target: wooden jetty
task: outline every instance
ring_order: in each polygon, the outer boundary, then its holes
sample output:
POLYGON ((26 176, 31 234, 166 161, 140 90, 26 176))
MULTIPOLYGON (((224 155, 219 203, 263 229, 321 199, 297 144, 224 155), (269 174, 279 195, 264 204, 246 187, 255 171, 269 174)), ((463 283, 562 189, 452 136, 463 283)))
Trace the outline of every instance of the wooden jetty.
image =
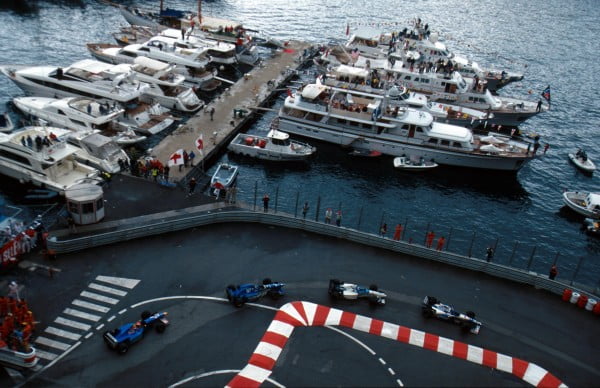
POLYGON ((310 46, 307 42, 290 41, 286 49, 277 51, 271 58, 265 60, 236 82, 184 124, 173 132, 152 149, 151 155, 166 164, 172 154, 180 149, 188 151, 193 150, 196 157, 193 161, 197 169, 184 168, 180 172, 178 168, 171 168, 170 174, 171 180, 183 182, 188 174, 197 173, 198 166, 202 166, 204 161, 209 159, 224 148, 240 129, 252 119, 256 110, 262 110, 261 106, 275 93, 279 93, 282 88, 303 64, 306 59, 303 55, 310 46), (201 153, 196 147, 196 140, 202 135, 204 148, 201 153), (233 112, 242 109, 249 113, 242 116, 233 112), (210 110, 214 108, 213 121, 210 117, 210 110))

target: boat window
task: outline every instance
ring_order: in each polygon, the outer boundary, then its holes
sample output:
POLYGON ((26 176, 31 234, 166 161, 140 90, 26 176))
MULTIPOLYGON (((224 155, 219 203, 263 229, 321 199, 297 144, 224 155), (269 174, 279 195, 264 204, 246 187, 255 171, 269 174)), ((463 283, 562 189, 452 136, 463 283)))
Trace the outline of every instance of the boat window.
POLYGON ((405 76, 405 78, 403 79, 407 80, 411 80, 411 76, 405 76))
POLYGON ((132 52, 122 52, 121 54, 125 56, 133 57, 133 58, 137 57, 137 54, 132 52))
POLYGON ((458 148, 462 148, 462 144, 459 142, 453 142, 453 147, 458 148))
POLYGON ((63 111, 59 109, 58 112, 58 114, 63 115, 65 115, 66 117, 66 115, 63 111))
POLYGON ((351 120, 349 122, 350 125, 355 126, 359 126, 359 123, 355 121, 351 120))
POLYGON ((4 150, 0 150, 0 158, 4 158, 26 165, 31 165, 30 161, 26 158, 19 155, 13 154, 4 150))
POLYGON ((372 129, 372 125, 364 123, 362 125, 363 128, 368 129, 372 129))
POLYGON ((409 125, 408 124, 404 124, 401 129, 403 130, 407 130, 409 129, 409 125))
POLYGON ((347 121, 344 119, 337 119, 338 123, 342 124, 346 124, 347 121))
POLYGON ((96 209, 99 210, 103 208, 103 198, 99 198, 96 202, 96 209))
POLYGON ((72 122, 78 125, 85 127, 87 127, 86 123, 83 122, 78 120, 72 119, 71 120, 72 122))
POLYGON ((428 141, 428 143, 433 144, 437 144, 437 138, 430 138, 428 141))
POLYGON ((450 146, 450 142, 447 140, 441 140, 440 143, 443 146, 450 146))
POLYGON ((70 212, 72 213, 79 214, 79 212, 78 203, 74 202, 68 202, 68 207, 70 212))
POLYGON ((87 214, 94 213, 94 204, 93 202, 91 203, 83 203, 82 206, 82 214, 87 214))
POLYGON ((422 128, 417 126, 416 128, 416 132, 423 133, 423 132, 422 128))

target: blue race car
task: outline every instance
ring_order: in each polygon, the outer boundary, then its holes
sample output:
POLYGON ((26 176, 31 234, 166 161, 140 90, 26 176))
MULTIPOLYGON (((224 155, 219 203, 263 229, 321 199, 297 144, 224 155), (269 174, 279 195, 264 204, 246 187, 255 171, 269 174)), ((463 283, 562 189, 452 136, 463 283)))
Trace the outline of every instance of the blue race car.
POLYGON ((270 278, 265 278, 262 284, 258 285, 256 284, 228 285, 225 291, 227 299, 236 307, 242 307, 247 302, 253 302, 267 295, 275 299, 284 295, 283 288, 285 284, 280 282, 272 282, 270 278))
POLYGON ((483 323, 475 319, 475 313, 471 311, 467 311, 466 313, 459 313, 450 306, 442 303, 432 296, 426 296, 423 301, 422 306, 422 315, 427 318, 434 317, 457 324, 466 332, 470 332, 474 334, 478 334, 483 323))
POLYGON ((126 353, 131 345, 137 342, 143 338, 146 330, 154 327, 158 333, 164 332, 169 322, 166 318, 167 312, 159 312, 152 314, 148 311, 144 311, 141 315, 141 320, 134 323, 127 323, 111 331, 106 331, 103 336, 103 338, 108 347, 116 351, 120 354, 126 353))

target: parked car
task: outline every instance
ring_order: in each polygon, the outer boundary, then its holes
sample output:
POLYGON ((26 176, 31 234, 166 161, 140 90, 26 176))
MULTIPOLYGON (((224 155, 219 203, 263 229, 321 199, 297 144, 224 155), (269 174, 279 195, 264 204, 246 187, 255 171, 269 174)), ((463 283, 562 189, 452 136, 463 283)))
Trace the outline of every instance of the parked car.
POLYGON ((474 334, 478 334, 483 323, 475 319, 475 313, 472 311, 468 311, 463 314, 455 310, 451 306, 441 303, 437 298, 430 296, 426 296, 423 301, 422 306, 422 315, 427 318, 434 317, 460 325, 463 330, 474 334))
POLYGON ((341 281, 337 279, 330 279, 328 293, 329 291, 330 296, 340 299, 353 300, 360 298, 368 298, 372 304, 385 305, 387 296, 384 292, 379 291, 377 285, 373 284, 368 287, 365 287, 354 284, 341 281))
POLYGON ((274 299, 283 296, 284 294, 283 288, 285 284, 280 282, 273 282, 270 278, 265 278, 261 284, 253 284, 229 285, 227 286, 225 291, 227 299, 236 307, 242 307, 247 302, 253 302, 258 300, 267 295, 274 299))
POLYGON ((141 315, 141 320, 133 323, 128 323, 118 327, 111 331, 106 331, 103 336, 103 338, 108 347, 116 351, 120 354, 126 353, 131 345, 135 344, 143 338, 147 330, 154 327, 158 333, 164 332, 169 322, 166 318, 168 312, 157 312, 153 314, 148 311, 144 311, 141 315))

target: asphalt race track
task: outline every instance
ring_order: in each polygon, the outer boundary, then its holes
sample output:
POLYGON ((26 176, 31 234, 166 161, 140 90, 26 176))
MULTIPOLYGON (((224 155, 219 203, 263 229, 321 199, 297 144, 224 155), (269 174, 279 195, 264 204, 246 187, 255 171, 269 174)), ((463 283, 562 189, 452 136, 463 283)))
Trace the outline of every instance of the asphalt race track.
MULTIPOLYGON (((35 345, 41 351, 59 355, 54 360, 42 359, 38 373, 23 373, 27 386, 225 386, 246 364, 280 306, 291 301, 308 301, 428 332, 532 362, 549 371, 569 386, 590 386, 600 379, 600 362, 596 354, 600 344, 598 316, 561 301, 560 297, 525 286, 498 280, 487 276, 318 235, 259 225, 228 225, 217 225, 59 256, 53 265, 63 270, 52 278, 31 274, 15 274, 25 286, 26 297, 40 322, 37 332, 50 339, 77 346, 66 350, 35 345), (163 334, 151 331, 124 356, 107 349, 101 334, 107 329, 138 319, 143 310, 168 311, 171 324, 163 334), (461 311, 474 310, 483 326, 479 335, 464 334, 458 326, 441 321, 423 319, 419 305, 425 295, 432 295, 461 311), (238 309, 226 302, 224 291, 226 285, 261 281, 265 277, 285 282, 287 295, 277 300, 264 298, 255 305, 249 304, 238 309), (67 309, 87 310, 72 303, 83 300, 102 305, 93 295, 103 294, 102 286, 112 299, 86 330, 59 326, 64 330, 81 334, 79 339, 70 341, 45 330, 50 326, 57 328, 67 309), (327 293, 328 280, 333 277, 367 286, 374 282, 388 295, 387 306, 371 306, 367 300, 349 301, 331 300, 327 293), (118 278, 131 279, 125 286, 115 283, 118 278)), ((344 328, 301 327, 295 329, 264 386, 522 386, 526 383, 512 375, 410 345, 344 328)), ((6 386, 21 382, 7 375, 0 378, 0 385, 6 386)))

